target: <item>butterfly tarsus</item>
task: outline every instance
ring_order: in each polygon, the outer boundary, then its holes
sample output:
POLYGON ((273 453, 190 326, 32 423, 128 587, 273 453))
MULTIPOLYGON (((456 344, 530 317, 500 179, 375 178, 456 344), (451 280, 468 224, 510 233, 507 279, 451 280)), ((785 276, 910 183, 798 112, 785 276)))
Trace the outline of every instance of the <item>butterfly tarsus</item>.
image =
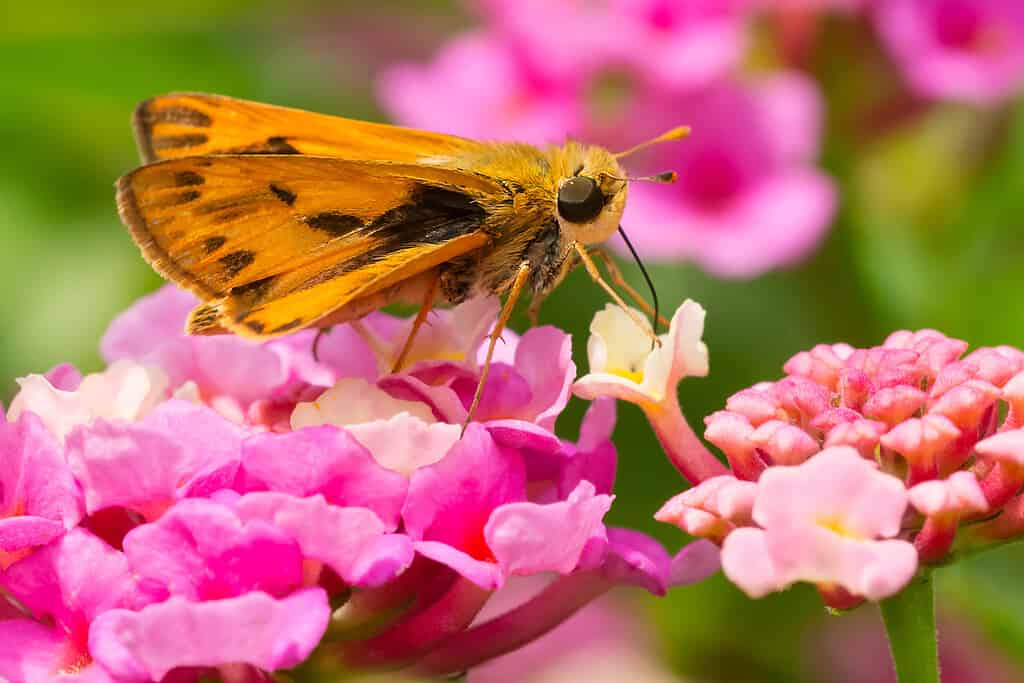
POLYGON ((489 342, 487 352, 475 392, 465 420, 462 426, 462 434, 464 434, 479 404, 488 375, 493 355, 498 340, 502 338, 503 331, 512 313, 530 274, 530 264, 526 262, 519 266, 500 315, 489 336, 489 342))

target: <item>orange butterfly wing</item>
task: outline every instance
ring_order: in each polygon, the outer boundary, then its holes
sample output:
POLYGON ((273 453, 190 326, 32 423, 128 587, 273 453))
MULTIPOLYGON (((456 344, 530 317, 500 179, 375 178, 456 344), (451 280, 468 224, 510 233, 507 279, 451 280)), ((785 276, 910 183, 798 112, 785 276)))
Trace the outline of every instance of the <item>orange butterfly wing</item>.
POLYGON ((193 313, 192 331, 211 333, 225 329, 247 337, 266 338, 314 324, 345 305, 417 276, 451 259, 485 246, 491 240, 483 228, 488 216, 479 200, 499 196, 506 191, 495 181, 475 173, 415 164, 361 161, 299 155, 193 157, 157 162, 133 171, 118 181, 118 206, 122 218, 147 260, 164 276, 197 293, 208 302, 193 313))
POLYGON ((336 157, 352 160, 385 160, 397 162, 417 162, 426 158, 452 158, 480 148, 480 143, 459 137, 343 118, 215 95, 196 93, 173 93, 148 99, 136 107, 133 122, 138 146, 144 162, 210 154, 299 154, 336 157))

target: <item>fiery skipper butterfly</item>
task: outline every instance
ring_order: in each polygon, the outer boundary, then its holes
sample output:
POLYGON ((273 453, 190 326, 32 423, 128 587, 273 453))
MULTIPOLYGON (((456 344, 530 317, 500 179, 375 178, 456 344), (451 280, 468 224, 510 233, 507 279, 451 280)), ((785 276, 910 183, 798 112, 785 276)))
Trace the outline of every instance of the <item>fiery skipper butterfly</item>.
MULTIPOLYGON (((356 319, 396 300, 421 304, 420 313, 395 367, 400 367, 417 329, 438 297, 453 305, 477 294, 508 295, 493 335, 477 391, 478 399, 495 343, 523 289, 533 294, 532 308, 580 263, 621 306, 621 298, 602 278, 585 247, 602 242, 618 230, 627 195, 627 180, 617 160, 648 144, 684 137, 684 127, 620 154, 574 142, 542 149, 521 143, 487 143, 441 134, 347 119, 207 94, 171 94, 144 101, 136 108, 133 124, 144 165, 119 179, 116 190, 119 213, 146 260, 163 276, 203 298, 186 325, 191 334, 233 333, 253 339, 267 339, 310 326, 323 327, 356 319)), ((674 173, 648 179, 672 181, 674 173)), ((628 293, 649 309, 631 289, 628 293)))

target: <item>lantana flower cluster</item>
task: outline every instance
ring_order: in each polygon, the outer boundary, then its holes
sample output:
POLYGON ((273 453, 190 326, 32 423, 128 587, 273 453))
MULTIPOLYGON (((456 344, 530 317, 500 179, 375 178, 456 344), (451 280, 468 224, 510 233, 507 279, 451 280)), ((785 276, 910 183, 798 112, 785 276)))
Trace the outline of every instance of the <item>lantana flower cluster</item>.
POLYGON ((698 580, 718 568, 718 549, 700 540, 674 556, 642 533, 605 525, 615 475, 614 402, 593 402, 574 443, 552 432, 575 376, 568 334, 547 326, 517 336, 506 333, 474 422, 459 436, 479 373, 478 349, 495 318, 496 302, 479 299, 431 317, 407 369, 394 375, 389 368, 412 322, 376 312, 357 324, 340 326, 322 339, 314 359, 312 330, 257 346, 233 337, 187 337, 181 332, 194 297, 167 286, 133 306, 114 321, 101 343, 107 369, 84 377, 69 365, 24 378, 0 425, 0 682, 54 681, 267 680, 270 672, 298 667, 334 672, 365 667, 407 667, 433 674, 457 673, 536 638, 615 585, 629 584, 662 594, 670 585, 698 580), (476 615, 510 576, 555 576, 541 594, 480 624, 476 615))
POLYGON ((589 349, 592 373, 575 382, 575 393, 587 397, 614 396, 640 404, 658 433, 669 457, 694 486, 669 500, 655 517, 721 546, 723 572, 751 597, 760 597, 799 582, 814 583, 829 606, 848 609, 866 600, 879 601, 902 590, 920 569, 1024 535, 1024 352, 1009 346, 979 348, 967 353, 968 343, 931 330, 893 332, 880 346, 859 349, 846 344, 819 345, 788 360, 781 380, 758 383, 731 396, 723 409, 705 418, 705 438, 722 451, 728 470, 696 438, 679 409, 675 386, 682 377, 707 373, 707 352, 702 342, 703 311, 690 301, 680 309, 662 346, 654 351, 625 326, 626 314, 610 307, 594 319, 589 349))
MULTIPOLYGON (((833 181, 816 167, 826 106, 817 83, 808 76, 807 56, 824 43, 824 14, 835 13, 850 30, 865 33, 858 45, 877 40, 902 78, 890 79, 883 70, 864 80, 874 84, 901 79, 908 92, 890 99, 907 101, 908 110, 925 111, 919 104, 945 99, 986 106, 1006 102, 1024 85, 1024 6, 1001 0, 648 0, 474 0, 466 4, 481 19, 478 27, 452 38, 428 64, 400 63, 384 70, 377 81, 380 100, 398 123, 476 138, 561 144, 568 136, 619 151, 683 123, 694 130, 686 144, 663 145, 627 162, 637 174, 674 169, 682 180, 673 188, 633 185, 623 224, 643 256, 654 259, 690 260, 719 277, 749 277, 802 260, 821 242, 836 210, 837 191, 833 181)), ((867 91, 859 100, 877 101, 879 93, 867 91)), ((867 112, 855 118, 878 119, 884 112, 867 112)))

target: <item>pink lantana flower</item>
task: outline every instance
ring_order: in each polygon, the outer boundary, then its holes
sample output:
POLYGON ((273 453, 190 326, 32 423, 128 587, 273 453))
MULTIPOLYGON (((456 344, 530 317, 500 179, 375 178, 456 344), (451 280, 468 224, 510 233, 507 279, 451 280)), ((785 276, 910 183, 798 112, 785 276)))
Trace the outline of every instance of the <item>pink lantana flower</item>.
POLYGON ((730 475, 708 478, 667 502, 656 517, 689 533, 721 544, 726 575, 755 598, 801 580, 815 583, 830 606, 851 607, 864 599, 879 600, 902 590, 920 565, 944 562, 961 549, 974 549, 1024 534, 1024 439, 1014 407, 1024 366, 1024 352, 1005 346, 967 351, 968 344, 931 330, 893 332, 882 345, 861 350, 845 344, 820 345, 792 357, 785 365, 786 376, 778 381, 758 383, 729 397, 724 408, 706 418, 705 438, 721 450, 730 464, 730 475), (1001 421, 999 399, 1011 405, 1001 421))
POLYGON ((721 551, 725 575, 752 597, 759 597, 801 581, 814 582, 826 594, 837 586, 852 594, 878 601, 899 591, 916 572, 918 561, 913 544, 896 538, 907 503, 907 492, 899 480, 880 471, 851 448, 841 446, 827 449, 811 460, 797 467, 772 467, 759 478, 753 512, 754 526, 736 529, 725 540, 721 551))
POLYGON ((640 252, 661 259, 690 259, 717 276, 750 277, 801 260, 823 239, 837 206, 834 182, 811 165, 818 152, 823 106, 815 85, 806 77, 789 73, 780 73, 752 85, 725 81, 676 101, 654 100, 648 106, 662 118, 686 122, 694 131, 684 143, 660 146, 651 151, 647 163, 652 168, 677 170, 680 180, 668 187, 640 183, 633 186, 623 222, 640 252))
POLYGON ((50 681, 267 680, 271 672, 315 659, 325 667, 409 666, 445 675, 510 651, 547 631, 594 597, 617 585, 634 585, 661 595, 669 586, 698 581, 718 568, 718 547, 702 540, 673 555, 643 533, 605 526, 615 474, 614 405, 603 399, 589 408, 576 443, 561 439, 552 431, 575 376, 569 336, 551 327, 507 336, 476 420, 460 438, 461 424, 480 372, 481 345, 496 316, 495 302, 478 301, 438 314, 407 367, 394 374, 389 367, 411 323, 381 313, 336 329, 324 339, 322 360, 313 359, 311 331, 257 345, 232 338, 191 338, 181 334, 192 297, 168 288, 143 300, 116 320, 103 341, 110 368, 83 378, 68 365, 25 380, 0 433, 0 587, 10 598, 0 610, 0 678, 11 683, 50 681), (494 619, 470 628, 483 605, 510 576, 556 575, 561 602, 523 605, 531 619, 494 619), (458 638, 473 645, 456 657, 441 646, 458 638))
POLYGON ((960 100, 980 104, 999 102, 1012 97, 1024 83, 1024 7, 1020 3, 1001 0, 888 0, 875 3, 875 13, 880 34, 889 52, 900 66, 914 90, 928 98, 960 100))

